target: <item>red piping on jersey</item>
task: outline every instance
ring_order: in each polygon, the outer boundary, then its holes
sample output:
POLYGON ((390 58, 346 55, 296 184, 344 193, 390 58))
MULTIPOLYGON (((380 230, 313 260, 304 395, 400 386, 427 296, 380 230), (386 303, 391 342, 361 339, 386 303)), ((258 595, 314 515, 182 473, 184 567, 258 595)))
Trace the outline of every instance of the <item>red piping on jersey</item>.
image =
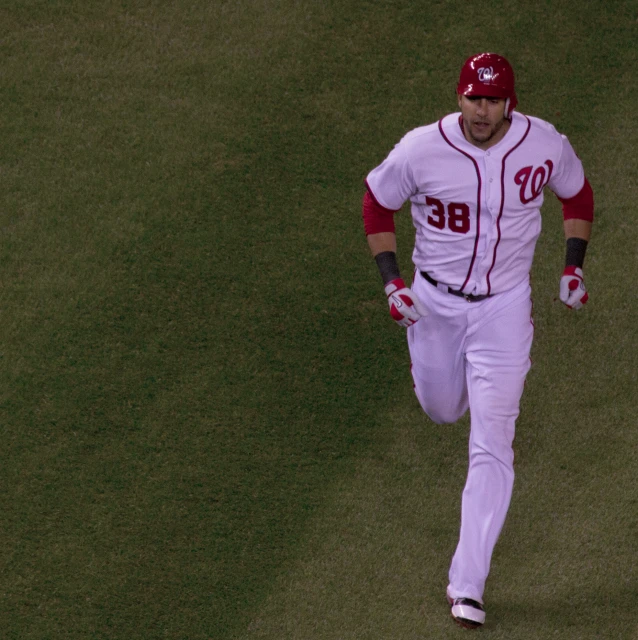
MULTIPOLYGON (((438 124, 439 131, 445 141, 453 148, 471 160, 474 166, 477 176, 478 183, 477 192, 477 209, 476 220, 477 224, 476 235, 472 257, 466 278, 463 284, 460 288, 462 292, 469 280, 477 254, 478 245, 480 234, 480 209, 482 182, 479 168, 475 159, 469 154, 453 144, 446 136, 442 127, 442 118, 438 124)), ((462 123, 461 116, 458 121, 462 123)))
POLYGON ((526 138, 531 128, 531 121, 523 114, 522 114, 527 120, 527 128, 520 141, 505 154, 502 160, 501 181, 501 203, 497 220, 497 240, 494 247, 492 263, 486 275, 487 287, 487 294, 490 295, 491 289, 490 275, 495 265, 497 249, 499 245, 501 237, 500 221, 503 215, 505 199, 505 183, 504 179, 505 171, 505 164, 506 160, 511 153, 521 145, 526 138))

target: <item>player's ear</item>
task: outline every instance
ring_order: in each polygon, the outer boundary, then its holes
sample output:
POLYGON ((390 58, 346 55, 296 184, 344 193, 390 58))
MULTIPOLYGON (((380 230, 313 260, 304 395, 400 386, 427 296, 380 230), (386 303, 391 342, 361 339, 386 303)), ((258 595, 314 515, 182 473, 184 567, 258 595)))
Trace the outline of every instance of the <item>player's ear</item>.
POLYGON ((462 98, 461 94, 457 94, 457 102, 460 109, 462 106, 462 98))

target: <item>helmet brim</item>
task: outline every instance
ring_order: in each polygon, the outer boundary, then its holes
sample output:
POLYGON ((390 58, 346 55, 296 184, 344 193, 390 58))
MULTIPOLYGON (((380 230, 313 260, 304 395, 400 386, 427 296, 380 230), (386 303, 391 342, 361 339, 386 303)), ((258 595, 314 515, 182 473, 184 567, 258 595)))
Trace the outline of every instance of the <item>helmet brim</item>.
POLYGON ((457 94, 467 96, 477 96, 507 99, 506 98, 512 97, 512 91, 503 87, 493 86, 482 83, 480 85, 470 84, 457 88, 457 94))

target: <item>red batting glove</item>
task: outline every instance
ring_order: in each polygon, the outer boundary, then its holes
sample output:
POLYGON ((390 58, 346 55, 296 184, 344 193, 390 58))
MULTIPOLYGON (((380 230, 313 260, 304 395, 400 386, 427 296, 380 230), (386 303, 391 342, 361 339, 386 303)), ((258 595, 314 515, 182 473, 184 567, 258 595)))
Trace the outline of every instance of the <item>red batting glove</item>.
POLYGON ((404 282, 400 277, 389 282, 385 286, 385 291, 387 296, 391 314, 394 320, 402 327, 409 327, 423 317, 428 313, 426 308, 413 291, 406 287, 404 282))
POLYGON ((560 300, 568 307, 575 310, 579 309, 588 301, 588 294, 583 279, 583 273, 581 268, 573 266, 566 266, 560 281, 560 300))

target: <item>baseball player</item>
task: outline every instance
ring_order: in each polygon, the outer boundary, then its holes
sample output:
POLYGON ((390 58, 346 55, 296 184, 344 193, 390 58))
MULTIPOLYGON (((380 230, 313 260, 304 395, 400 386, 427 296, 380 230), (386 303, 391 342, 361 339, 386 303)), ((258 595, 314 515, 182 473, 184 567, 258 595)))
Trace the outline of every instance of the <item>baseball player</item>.
POLYGON ((362 212, 367 240, 382 277, 392 318, 406 329, 415 393, 424 411, 436 424, 453 423, 470 410, 469 467, 462 499, 460 538, 450 566, 447 596, 453 618, 464 627, 479 627, 486 621, 483 596, 493 551, 509 508, 514 478, 512 446, 533 336, 529 274, 541 223, 540 211, 546 185, 562 202, 566 247, 566 263, 559 285, 560 300, 571 309, 580 309, 588 300, 582 269, 593 218, 593 193, 580 161, 567 138, 546 121, 516 112, 517 101, 513 69, 505 57, 483 52, 468 59, 462 67, 457 89, 459 111, 406 134, 378 167, 368 174, 362 212), (396 242, 393 216, 410 199, 411 211, 416 232, 413 259, 415 270, 410 289, 403 283, 396 258, 396 242))

